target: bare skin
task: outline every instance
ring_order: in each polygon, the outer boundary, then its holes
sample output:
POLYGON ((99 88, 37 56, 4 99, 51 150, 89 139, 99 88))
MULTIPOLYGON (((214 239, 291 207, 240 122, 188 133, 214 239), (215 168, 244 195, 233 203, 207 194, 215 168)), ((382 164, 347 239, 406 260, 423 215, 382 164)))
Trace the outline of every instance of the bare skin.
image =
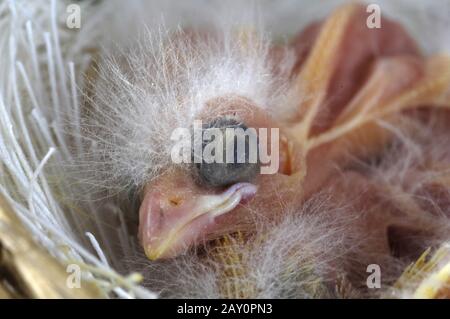
MULTIPOLYGON (((213 108, 216 115, 238 114, 247 127, 280 128, 280 169, 276 175, 259 175, 247 183, 216 188, 201 186, 186 170, 174 169, 160 176, 145 187, 140 211, 139 236, 147 256, 152 260, 177 256, 198 243, 240 229, 251 230, 256 211, 258 218, 275 218, 288 209, 298 207, 306 199, 329 182, 337 171, 336 166, 343 168, 347 165, 347 154, 357 157, 366 157, 376 154, 389 142, 390 133, 375 123, 382 118, 396 122, 396 116, 402 112, 423 106, 450 109, 450 102, 447 91, 450 85, 450 58, 442 56, 423 57, 414 42, 399 25, 388 20, 382 20, 382 29, 368 29, 365 24, 366 16, 364 8, 351 4, 339 8, 322 23, 316 23, 307 28, 295 38, 291 45, 299 57, 292 71, 292 86, 297 93, 297 106, 289 112, 290 116, 284 120, 276 119, 244 97, 236 96, 217 97, 209 102, 205 109, 213 108)), ((372 223, 361 223, 358 227, 376 228, 383 238, 389 225, 375 218, 372 223)))

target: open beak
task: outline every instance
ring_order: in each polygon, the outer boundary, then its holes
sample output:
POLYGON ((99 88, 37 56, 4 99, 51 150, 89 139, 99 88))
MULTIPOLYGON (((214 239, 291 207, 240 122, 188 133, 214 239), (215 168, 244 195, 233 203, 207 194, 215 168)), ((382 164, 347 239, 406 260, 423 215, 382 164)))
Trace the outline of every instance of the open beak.
POLYGON ((188 198, 169 198, 159 191, 149 191, 144 195, 144 199, 139 212, 139 237, 147 257, 152 260, 174 257, 185 251, 200 239, 211 233, 215 225, 215 218, 231 211, 237 206, 250 200, 256 193, 257 189, 255 185, 248 183, 236 183, 220 194, 214 195, 193 195, 188 198))

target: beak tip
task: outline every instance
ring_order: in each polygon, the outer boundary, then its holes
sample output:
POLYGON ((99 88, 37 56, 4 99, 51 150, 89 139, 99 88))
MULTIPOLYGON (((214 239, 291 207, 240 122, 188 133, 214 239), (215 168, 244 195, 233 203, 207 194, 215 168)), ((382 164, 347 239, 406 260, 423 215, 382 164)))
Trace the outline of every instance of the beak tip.
POLYGON ((144 249, 145 254, 148 259, 152 261, 161 260, 171 258, 181 253, 180 251, 174 250, 170 247, 165 245, 157 245, 155 246, 151 244, 147 244, 144 249))
POLYGON ((148 246, 144 249, 145 253, 145 254, 149 260, 154 261, 155 261, 162 258, 161 257, 162 253, 159 250, 151 248, 151 247, 148 246))

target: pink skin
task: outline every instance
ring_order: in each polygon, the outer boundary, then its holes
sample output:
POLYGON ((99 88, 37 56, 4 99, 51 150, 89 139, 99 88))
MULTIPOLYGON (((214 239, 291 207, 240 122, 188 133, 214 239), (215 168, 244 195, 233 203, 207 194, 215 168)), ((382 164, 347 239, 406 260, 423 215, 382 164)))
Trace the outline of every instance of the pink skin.
MULTIPOLYGON (((149 259, 171 258, 178 255, 205 239, 211 239, 230 230, 235 230, 248 221, 250 212, 257 212, 265 217, 274 218, 289 209, 298 207, 302 201, 323 186, 334 176, 336 162, 342 162, 342 145, 347 145, 348 138, 341 143, 325 144, 308 153, 307 162, 308 169, 304 181, 299 176, 302 169, 298 154, 303 153, 300 144, 291 128, 296 122, 297 118, 292 118, 289 123, 279 123, 268 113, 243 97, 233 96, 225 96, 211 100, 205 106, 205 114, 213 114, 217 116, 236 114, 248 127, 269 129, 275 127, 280 129, 280 136, 285 137, 289 145, 280 145, 280 172, 272 175, 260 175, 250 183, 232 185, 225 190, 218 190, 197 185, 190 174, 178 169, 171 170, 146 186, 143 193, 143 200, 140 210, 139 238, 149 259), (220 209, 220 201, 232 193, 239 199, 224 208, 220 209), (214 213, 217 208, 220 213, 214 213)), ((383 29, 372 31, 365 27, 366 15, 365 9, 361 7, 352 19, 336 57, 337 61, 322 113, 326 115, 312 128, 312 135, 325 130, 333 124, 345 107, 365 85, 367 79, 373 74, 374 62, 387 57, 403 57, 421 62, 422 58, 413 42, 399 25, 383 19, 383 29)), ((314 24, 299 35, 291 46, 298 55, 297 63, 292 71, 293 77, 299 72, 313 45, 321 25, 314 24)), ((421 70, 422 63, 410 63, 405 65, 415 76, 409 76, 411 81, 421 77, 421 72, 412 72, 417 69, 421 70)), ((400 87, 390 85, 396 91, 389 93, 393 95, 408 86, 402 82, 400 87)), ((386 81, 395 78, 391 72, 398 72, 392 67, 386 77, 386 81)), ((274 47, 273 54, 274 65, 277 65, 277 53, 274 47)), ((199 119, 208 120, 200 115, 199 119)))
MULTIPOLYGON (((192 176, 192 172, 181 169, 175 168, 167 172, 148 184, 143 193, 143 201, 140 209, 139 238, 147 256, 150 260, 174 257, 183 253, 189 248, 205 240, 209 240, 226 233, 229 229, 236 230, 236 226, 249 225, 254 217, 251 213, 264 210, 275 216, 280 209, 280 202, 292 202, 292 198, 287 196, 295 195, 289 190, 298 189, 297 185, 289 185, 297 179, 289 179, 282 171, 286 169, 290 170, 292 165, 285 151, 287 146, 283 144, 280 147, 280 173, 271 175, 259 175, 249 183, 238 183, 225 188, 206 187, 198 184, 192 176), (222 201, 232 194, 240 198, 227 203, 226 207, 221 207, 222 201)), ((230 108, 234 113, 239 112, 239 117, 250 127, 257 129, 261 127, 268 128, 279 127, 268 115, 245 99, 238 97, 226 97, 212 101, 206 106, 216 109, 215 114, 225 115, 230 113, 230 108)), ((287 133, 280 129, 280 136, 286 136, 287 133)))

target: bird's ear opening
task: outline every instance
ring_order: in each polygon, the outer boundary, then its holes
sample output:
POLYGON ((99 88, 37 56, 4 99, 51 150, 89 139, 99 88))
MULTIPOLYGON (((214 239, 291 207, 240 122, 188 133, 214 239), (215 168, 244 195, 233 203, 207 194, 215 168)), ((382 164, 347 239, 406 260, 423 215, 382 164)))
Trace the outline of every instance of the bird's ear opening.
POLYGON ((278 173, 283 175, 287 175, 289 176, 295 173, 297 170, 294 159, 294 147, 292 142, 286 137, 283 134, 280 138, 280 144, 279 157, 279 168, 278 173))

